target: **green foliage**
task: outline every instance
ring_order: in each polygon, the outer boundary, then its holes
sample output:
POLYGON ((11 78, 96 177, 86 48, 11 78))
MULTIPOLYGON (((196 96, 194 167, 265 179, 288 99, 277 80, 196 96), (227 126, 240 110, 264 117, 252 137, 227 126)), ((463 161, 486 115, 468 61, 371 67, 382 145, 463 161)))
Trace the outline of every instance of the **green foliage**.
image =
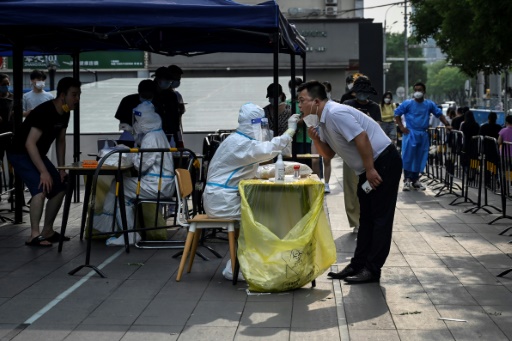
POLYGON ((411 16, 411 23, 415 26, 414 36, 415 42, 424 42, 428 38, 432 36, 451 64, 456 65, 467 75, 474 76, 480 71, 488 73, 499 73, 510 68, 512 61, 512 44, 509 43, 509 39, 512 35, 512 26, 508 23, 512 15, 512 1, 466 0, 409 0, 415 9, 411 16))
MULTIPOLYGON (((398 86, 404 86, 404 70, 405 66, 403 61, 389 61, 391 64, 390 68, 386 76, 386 91, 390 90, 393 94, 398 86)), ((404 58, 404 32, 400 33, 387 33, 386 36, 386 57, 404 58)), ((408 81, 409 85, 409 93, 411 93, 413 84, 419 81, 426 82, 427 78, 427 73, 424 65, 424 61, 408 61, 408 71, 409 77, 408 81)), ((422 48, 409 48, 408 53, 408 57, 422 57, 422 48)), ((409 45, 413 44, 414 42, 409 36, 409 45)))
POLYGON ((460 104, 465 102, 466 96, 464 88, 465 81, 469 78, 457 67, 447 65, 446 61, 440 61, 428 66, 427 71, 427 76, 428 82, 426 82, 428 97, 439 103, 447 101, 454 101, 460 104))

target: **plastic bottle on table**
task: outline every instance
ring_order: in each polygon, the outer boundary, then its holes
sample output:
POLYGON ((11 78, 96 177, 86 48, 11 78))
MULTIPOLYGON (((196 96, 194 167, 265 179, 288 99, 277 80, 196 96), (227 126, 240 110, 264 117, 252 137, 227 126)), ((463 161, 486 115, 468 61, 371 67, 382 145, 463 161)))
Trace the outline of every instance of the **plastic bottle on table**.
POLYGON ((293 174, 294 179, 299 179, 300 177, 300 165, 297 164, 293 166, 294 172, 294 176, 293 174))
POLYGON ((275 181, 284 181, 285 179, 285 166, 283 161, 281 152, 279 152, 277 161, 275 164, 275 181))

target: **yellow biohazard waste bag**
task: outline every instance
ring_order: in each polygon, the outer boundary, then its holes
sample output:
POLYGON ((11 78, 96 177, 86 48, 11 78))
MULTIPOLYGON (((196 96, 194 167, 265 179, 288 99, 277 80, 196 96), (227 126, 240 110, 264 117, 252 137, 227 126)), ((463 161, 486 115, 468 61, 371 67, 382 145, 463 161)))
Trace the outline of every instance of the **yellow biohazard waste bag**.
MULTIPOLYGON (((101 175, 97 180, 94 212, 101 212, 103 207, 105 198, 115 177, 113 176, 105 176, 101 175)), ((143 203, 144 223, 146 227, 150 227, 154 226, 155 210, 155 203, 143 203)), ((154 241, 159 240, 167 240, 167 229, 159 229, 157 230, 150 230, 145 232, 146 234, 145 240, 150 240, 154 241)), ((166 224, 165 220, 162 215, 160 209, 158 212, 157 226, 165 226, 166 224)), ((93 228, 92 232, 93 238, 104 239, 110 238, 110 235, 95 235, 99 232, 93 228)), ((86 227, 88 226, 89 221, 90 206, 87 218, 86 227)), ((137 219, 136 228, 140 227, 139 219, 137 219)))
POLYGON ((330 267, 336 261, 336 249, 328 221, 323 207, 324 195, 324 186, 322 182, 309 179, 302 179, 291 182, 277 183, 264 180, 244 180, 239 185, 241 200, 241 227, 238 242, 238 258, 243 275, 249 285, 249 290, 261 292, 279 292, 299 288, 312 281, 330 267))

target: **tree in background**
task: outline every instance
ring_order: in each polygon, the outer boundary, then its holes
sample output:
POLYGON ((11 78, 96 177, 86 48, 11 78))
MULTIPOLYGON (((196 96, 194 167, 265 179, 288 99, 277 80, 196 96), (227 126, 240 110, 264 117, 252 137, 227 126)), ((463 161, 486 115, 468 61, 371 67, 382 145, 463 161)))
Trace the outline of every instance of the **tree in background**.
POLYGON ((447 65, 446 61, 440 61, 427 66, 427 81, 426 85, 427 87, 428 97, 438 103, 442 103, 446 101, 454 101, 459 105, 467 103, 467 99, 464 87, 468 77, 457 67, 447 65))
POLYGON ((512 1, 466 0, 409 0, 415 8, 411 15, 411 22, 415 28, 413 35, 416 42, 426 41, 430 36, 434 39, 442 51, 446 54, 448 62, 459 67, 464 73, 470 76, 474 76, 480 71, 487 73, 500 73, 510 68, 512 59, 512 45, 509 40, 512 35, 512 25, 509 24, 512 17, 512 1))
MULTIPOLYGON (((404 78, 404 61, 389 61, 391 64, 390 68, 386 76, 386 87, 385 91, 391 91, 394 95, 397 88, 405 85, 404 78)), ((404 58, 404 33, 386 33, 386 58, 404 58)), ((410 86, 409 93, 412 93, 412 85, 418 81, 427 82, 427 72, 423 61, 408 61, 409 68, 408 72, 409 76, 408 82, 410 86)), ((422 50, 421 48, 409 48, 408 55, 410 57, 423 57, 422 50)), ((414 41, 409 37, 409 45, 411 45, 414 41)))

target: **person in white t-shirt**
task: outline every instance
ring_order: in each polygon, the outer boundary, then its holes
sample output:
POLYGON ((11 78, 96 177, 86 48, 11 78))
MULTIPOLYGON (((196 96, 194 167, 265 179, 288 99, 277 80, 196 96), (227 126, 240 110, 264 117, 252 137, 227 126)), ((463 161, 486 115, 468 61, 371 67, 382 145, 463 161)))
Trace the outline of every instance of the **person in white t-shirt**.
POLYGON ((30 75, 32 90, 28 92, 23 95, 23 117, 26 117, 30 112, 33 109, 39 105, 49 100, 53 100, 54 96, 50 93, 44 90, 45 86, 46 74, 42 71, 38 70, 34 70, 30 75))

